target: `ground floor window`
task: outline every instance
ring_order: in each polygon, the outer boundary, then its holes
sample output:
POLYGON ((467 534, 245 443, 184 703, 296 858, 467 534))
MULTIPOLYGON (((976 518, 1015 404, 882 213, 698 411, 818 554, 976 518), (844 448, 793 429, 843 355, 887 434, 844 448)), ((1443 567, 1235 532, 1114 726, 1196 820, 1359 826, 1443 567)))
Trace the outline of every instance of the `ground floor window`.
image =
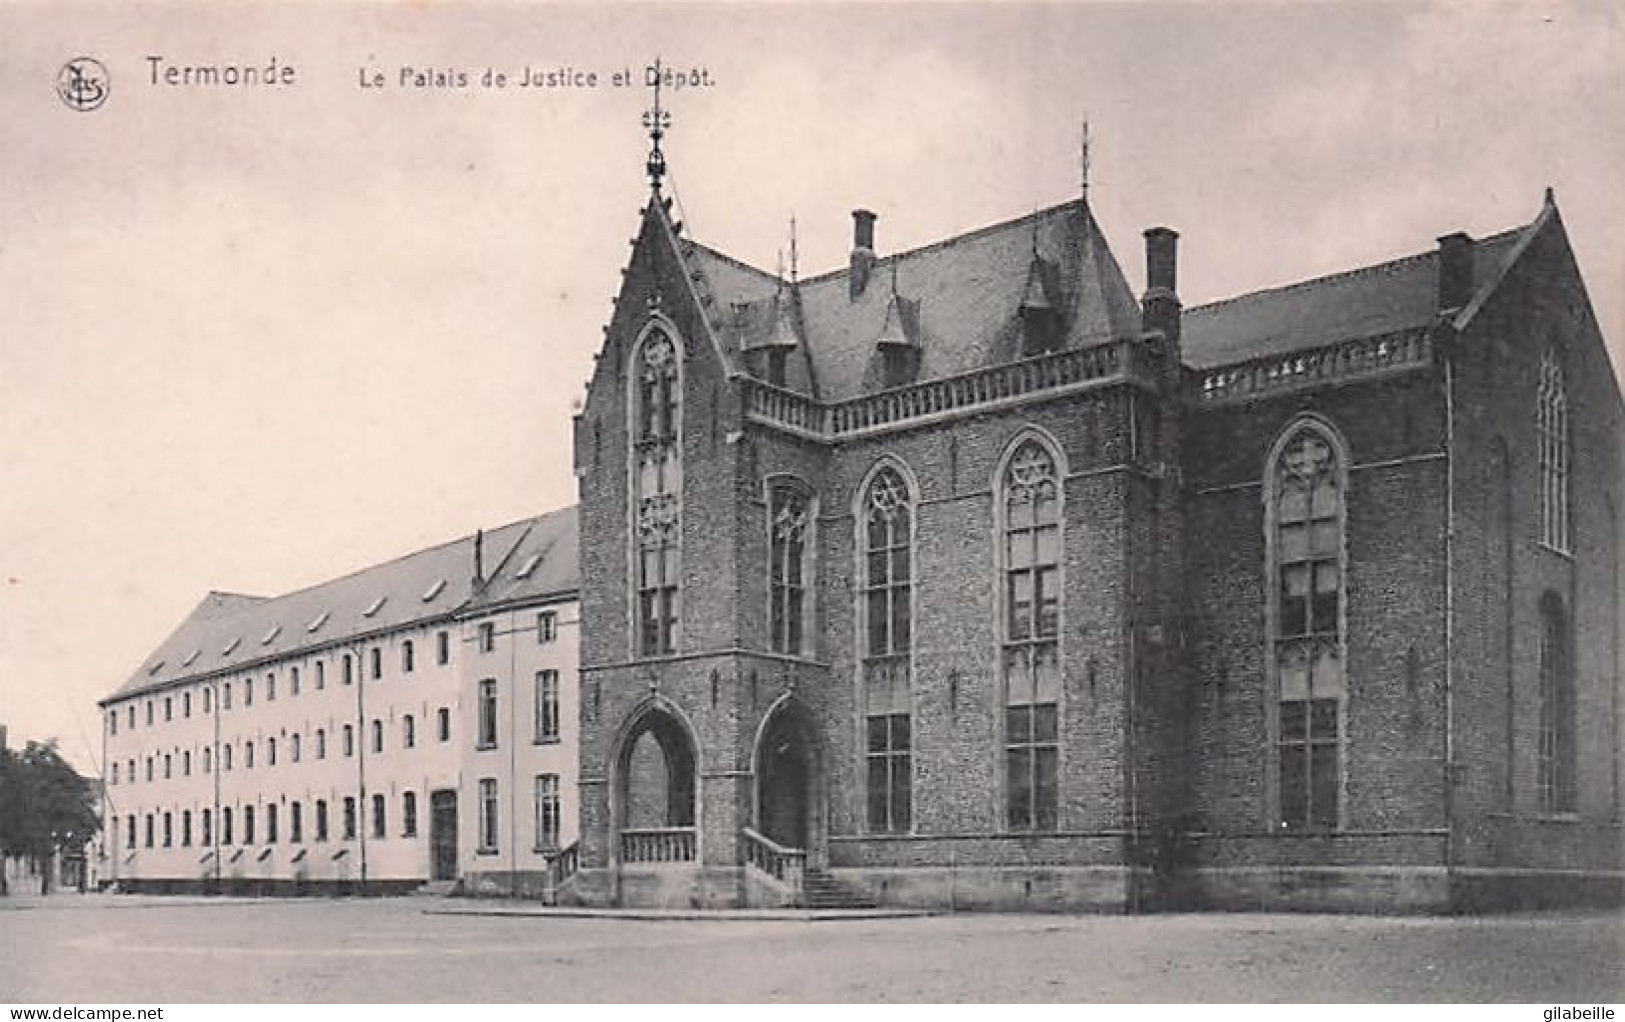
POLYGON ((911 721, 909 713, 868 716, 866 723, 867 810, 868 829, 874 832, 908 832, 912 827, 911 721))
POLYGON ((1006 782, 1007 824, 1013 830, 1054 830, 1058 825, 1057 795, 1058 747, 1056 703, 1044 703, 1006 706, 1006 782))
POLYGON ((1279 703, 1279 824, 1282 829, 1333 829, 1338 826, 1339 782, 1339 723, 1340 701, 1336 699, 1287 699, 1279 703))
POLYGON ((560 841, 561 813, 559 778, 557 774, 541 774, 534 777, 535 846, 536 850, 550 850, 558 847, 560 841))
POLYGON ((479 850, 483 852, 495 852, 498 847, 498 828, 499 824, 498 809, 497 780, 493 778, 483 778, 478 783, 479 799, 479 850))

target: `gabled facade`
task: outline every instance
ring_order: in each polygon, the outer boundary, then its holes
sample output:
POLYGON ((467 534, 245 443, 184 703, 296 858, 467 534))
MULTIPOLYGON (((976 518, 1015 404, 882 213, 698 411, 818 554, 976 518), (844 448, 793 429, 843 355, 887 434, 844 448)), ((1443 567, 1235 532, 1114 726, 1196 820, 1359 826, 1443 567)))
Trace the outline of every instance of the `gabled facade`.
POLYGON ((712 905, 860 900, 936 906, 1135 909, 1171 905, 1436 908, 1618 888, 1620 876, 1620 395, 1553 202, 1528 226, 1477 242, 1457 234, 1419 256, 1185 311, 1177 297, 1175 233, 1146 231, 1147 290, 1137 302, 1082 199, 900 255, 879 255, 873 213, 857 211, 848 269, 794 282, 746 266, 682 236, 657 177, 575 433, 581 528, 581 849, 565 895, 585 903, 712 905))

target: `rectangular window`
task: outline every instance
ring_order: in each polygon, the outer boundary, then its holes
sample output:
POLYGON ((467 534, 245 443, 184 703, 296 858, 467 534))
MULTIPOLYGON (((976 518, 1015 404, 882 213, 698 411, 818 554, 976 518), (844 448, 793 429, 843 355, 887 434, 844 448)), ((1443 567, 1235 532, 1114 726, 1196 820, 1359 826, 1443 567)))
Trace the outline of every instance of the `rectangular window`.
POLYGON ((558 774, 539 774, 534 777, 535 846, 538 851, 557 849, 560 841, 561 813, 559 779, 558 774))
POLYGON ((410 640, 405 640, 402 645, 401 650, 401 667, 402 673, 412 673, 415 665, 414 661, 415 655, 414 643, 410 640))
POLYGON ((867 815, 869 831, 901 833, 911 830, 911 734, 910 715, 903 713, 867 717, 867 815))
POLYGON ((320 691, 325 690, 325 661, 317 660, 314 665, 315 671, 315 690, 320 691))
POLYGON ((1334 829, 1338 824, 1338 763, 1339 739, 1338 728, 1339 700, 1335 699, 1282 700, 1279 709, 1279 771, 1281 827, 1288 828, 1334 829))
POLYGON ((1057 762, 1058 758, 1057 707, 1055 703, 1006 706, 1006 747, 1007 823, 1012 830, 1054 830, 1057 825, 1057 762))
POLYGON ((221 810, 221 844, 228 845, 233 844, 233 813, 231 807, 226 807, 221 810))
POLYGON ((212 691, 209 687, 202 690, 203 702, 203 713, 208 714, 212 711, 212 691))
POLYGON ((266 807, 266 836, 265 840, 267 844, 275 844, 278 839, 278 804, 269 802, 266 807))
POLYGON ((410 749, 415 747, 415 718, 409 714, 404 716, 402 727, 402 743, 404 748, 410 749))
POLYGON ((300 693, 301 683, 300 668, 296 666, 290 669, 290 681, 289 685, 290 693, 290 697, 298 697, 300 693))
POLYGON ((232 685, 228 682, 223 684, 222 689, 222 693, 221 706, 223 710, 230 710, 232 707, 232 685))
POLYGON ((245 708, 253 704, 254 690, 254 685, 252 677, 243 680, 243 704, 245 708))
POLYGON ((494 853, 498 848, 498 808, 497 781, 493 778, 481 778, 478 784, 479 796, 479 852, 494 853))
POLYGON ((448 742, 451 737, 451 721, 449 708, 442 707, 437 710, 437 736, 439 742, 448 742))
POLYGON ((437 663, 441 665, 445 665, 449 663, 450 657, 450 640, 449 633, 445 631, 439 631, 436 636, 437 654, 437 663))
POLYGON ((402 836, 410 838, 417 835, 417 807, 416 796, 414 792, 408 791, 402 794, 402 821, 403 825, 402 836))
POLYGON ((172 698, 166 696, 163 701, 164 711, 164 718, 167 723, 173 720, 173 707, 172 698))
POLYGON ((353 672, 354 668, 353 663, 353 658, 348 653, 342 656, 342 678, 343 684, 347 686, 353 684, 353 672))
POLYGON ((289 842, 296 844, 301 843, 303 839, 302 830, 302 803, 295 801, 290 803, 289 812, 289 842))
POLYGON ((201 811, 201 844, 206 847, 212 847, 213 842, 212 823, 212 815, 210 809, 206 808, 201 811))
POLYGON ((190 691, 183 693, 183 717, 188 718, 192 715, 192 696, 190 691))
POLYGON ((557 670, 544 670, 535 675, 535 693, 534 738, 536 742, 556 742, 560 735, 558 676, 557 670))
POLYGON ((544 644, 555 641, 557 624, 556 615, 554 611, 544 611, 537 614, 537 634, 539 643, 544 644))
POLYGON ((328 838, 328 806, 326 800, 315 800, 314 819, 314 839, 318 842, 325 842, 328 838))
POLYGON ((373 839, 383 839, 386 835, 386 809, 385 798, 383 794, 373 794, 371 808, 372 814, 371 829, 373 839))
POLYGON ((126 817, 126 848, 132 850, 136 848, 137 842, 137 831, 136 818, 132 813, 126 817))
POLYGON ((495 625, 491 622, 483 622, 478 627, 478 644, 480 653, 489 653, 494 650, 495 642, 495 625))
POLYGON ((183 810, 181 817, 182 826, 181 829, 181 843, 183 847, 190 847, 192 843, 192 814, 190 810, 183 810))
POLYGON ((354 797, 348 796, 343 799, 343 840, 354 840, 357 834, 356 801, 354 797))
POLYGON ((266 701, 275 701, 276 697, 276 677, 274 673, 268 673, 266 677, 265 694, 266 701))
POLYGON ((372 751, 375 753, 382 753, 384 748, 384 730, 382 721, 378 719, 373 719, 371 729, 372 737, 372 751))
POLYGON ((373 647, 370 651, 370 675, 373 680, 377 680, 381 678, 382 672, 382 652, 380 647, 373 647))
POLYGON ((352 725, 346 724, 343 728, 343 737, 342 741, 343 755, 347 758, 354 755, 354 733, 352 725))
POLYGON ((318 729, 315 738, 316 743, 315 750, 315 755, 317 760, 324 760, 327 754, 326 745, 326 736, 325 729, 318 729))
POLYGON ((251 846, 255 841, 255 807, 251 805, 243 807, 242 816, 242 844, 251 846))
POLYGON ((113 735, 117 735, 118 731, 118 721, 117 712, 115 711, 109 714, 108 720, 109 732, 113 735))
POLYGON ((162 816, 162 821, 163 847, 172 847, 173 840, 172 813, 166 812, 162 816))
POLYGON ((497 734, 498 718, 496 682, 493 678, 479 681, 478 692, 478 724, 477 749, 491 749, 497 747, 497 734))

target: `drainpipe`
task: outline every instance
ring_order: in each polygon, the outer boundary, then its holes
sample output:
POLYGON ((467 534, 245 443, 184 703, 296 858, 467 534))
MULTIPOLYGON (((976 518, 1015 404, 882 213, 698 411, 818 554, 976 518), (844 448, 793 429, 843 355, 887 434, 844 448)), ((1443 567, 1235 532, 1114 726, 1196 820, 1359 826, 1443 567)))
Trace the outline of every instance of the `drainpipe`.
POLYGON ((357 716, 356 733, 358 804, 356 814, 359 867, 359 892, 364 896, 367 890, 368 870, 367 845, 367 829, 370 822, 365 770, 366 751, 369 738, 365 720, 364 688, 367 671, 366 659, 361 644, 357 643, 352 646, 355 652, 353 680, 356 690, 356 710, 357 716))
POLYGON ((1454 787, 1456 779, 1453 693, 1454 643, 1454 544, 1456 528, 1456 462, 1454 392, 1454 349, 1455 331, 1447 325, 1438 335, 1442 348, 1446 420, 1446 527, 1445 538, 1444 719, 1444 736, 1443 804, 1445 829, 1444 840, 1444 865, 1446 870, 1447 900, 1454 871, 1455 836, 1454 829, 1454 787))
POLYGON ((212 777, 212 818, 210 830, 214 894, 220 893, 221 877, 220 833, 221 802, 220 721, 222 706, 220 701, 219 678, 211 680, 211 699, 213 706, 212 722, 213 740, 211 773, 212 777))

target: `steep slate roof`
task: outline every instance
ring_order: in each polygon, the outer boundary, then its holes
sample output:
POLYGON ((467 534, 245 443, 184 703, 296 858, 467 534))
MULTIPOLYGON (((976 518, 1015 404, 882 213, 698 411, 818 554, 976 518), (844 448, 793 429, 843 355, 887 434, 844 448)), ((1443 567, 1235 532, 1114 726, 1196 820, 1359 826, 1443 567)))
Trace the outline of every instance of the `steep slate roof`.
MULTIPOLYGON (((1182 321, 1182 345, 1185 362, 1199 370, 1365 337, 1429 325, 1438 317, 1438 253, 1436 249, 1386 262, 1185 309, 1182 321)), ((1523 239, 1543 222, 1538 218, 1534 223, 1475 241, 1473 287, 1476 294, 1498 282, 1523 239)))
MULTIPOLYGON (((475 537, 467 536, 272 599, 211 592, 107 702, 185 679, 235 669, 365 635, 396 629, 427 619, 444 618, 488 595, 488 590, 476 594, 473 579, 475 537)), ((483 560, 493 588, 500 586, 512 600, 529 593, 559 593, 576 589, 575 508, 571 507, 500 527, 483 535, 483 560), (541 555, 524 580, 512 577, 533 552, 541 555)))
MULTIPOLYGON (((1020 306, 1028 288, 1034 253, 1056 266, 1058 296, 1069 325, 1068 347, 1080 347, 1140 334, 1140 307, 1083 201, 1077 200, 920 248, 878 258, 871 268, 865 290, 854 300, 850 294, 850 268, 802 280, 796 285, 802 345, 821 400, 838 401, 878 389, 874 374, 876 343, 884 331, 893 294, 918 305, 919 379, 932 379, 970 371, 1016 358, 1020 306)), ((780 280, 697 243, 683 242, 684 258, 704 275, 729 327, 720 331, 731 356, 749 343, 761 343, 777 319, 768 311, 780 289, 780 280)))
POLYGON ((487 560, 487 582, 458 613, 471 614, 509 604, 531 601, 574 592, 578 585, 578 516, 576 507, 569 507, 531 520, 533 526, 527 530, 499 564, 487 560))

